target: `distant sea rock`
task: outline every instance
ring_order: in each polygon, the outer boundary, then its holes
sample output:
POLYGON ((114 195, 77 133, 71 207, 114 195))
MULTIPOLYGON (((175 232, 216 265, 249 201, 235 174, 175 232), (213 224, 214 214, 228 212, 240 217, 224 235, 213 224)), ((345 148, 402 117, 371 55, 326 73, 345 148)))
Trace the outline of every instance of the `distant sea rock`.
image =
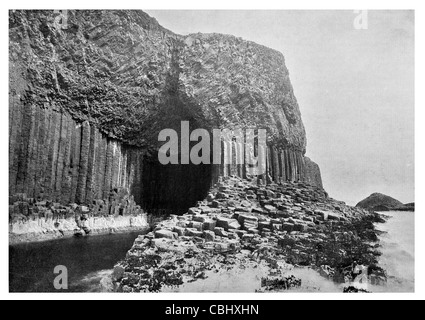
POLYGON ((414 211, 414 203, 404 204, 397 200, 389 196, 379 193, 373 193, 368 197, 358 203, 357 203, 356 207, 358 207, 369 210, 376 211, 414 211))

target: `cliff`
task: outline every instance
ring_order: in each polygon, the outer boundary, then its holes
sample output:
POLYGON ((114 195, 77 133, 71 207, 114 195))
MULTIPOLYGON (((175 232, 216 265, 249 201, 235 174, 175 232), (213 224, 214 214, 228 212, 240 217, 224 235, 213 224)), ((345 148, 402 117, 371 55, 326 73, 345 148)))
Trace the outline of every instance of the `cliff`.
POLYGON ((9 64, 9 196, 23 193, 30 199, 91 205, 95 199, 106 199, 112 190, 125 190, 142 207, 151 212, 183 212, 205 196, 209 188, 220 176, 233 175, 244 176, 244 168, 236 165, 188 165, 162 166, 157 162, 158 134, 164 128, 179 128, 182 120, 190 121, 191 128, 231 128, 267 128, 268 144, 267 174, 262 179, 268 182, 303 181, 322 187, 319 167, 305 156, 306 140, 304 128, 283 55, 275 50, 232 36, 215 34, 178 35, 160 26, 157 21, 141 11, 69 11, 61 18, 52 11, 28 11, 16 10, 9 13, 9 64))

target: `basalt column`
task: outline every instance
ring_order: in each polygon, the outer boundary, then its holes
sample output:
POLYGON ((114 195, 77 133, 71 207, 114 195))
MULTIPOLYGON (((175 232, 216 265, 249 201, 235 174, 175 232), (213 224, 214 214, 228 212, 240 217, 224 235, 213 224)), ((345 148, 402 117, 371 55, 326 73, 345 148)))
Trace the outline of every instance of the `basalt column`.
POLYGON ((9 194, 25 193, 27 197, 42 200, 47 200, 66 204, 74 202, 84 204, 90 204, 93 200, 107 198, 111 190, 124 188, 133 194, 136 202, 141 203, 141 184, 143 152, 140 148, 128 146, 116 140, 106 137, 94 126, 88 122, 78 123, 71 116, 65 112, 56 111, 52 108, 43 108, 16 104, 10 115, 10 122, 15 124, 10 135, 9 194))

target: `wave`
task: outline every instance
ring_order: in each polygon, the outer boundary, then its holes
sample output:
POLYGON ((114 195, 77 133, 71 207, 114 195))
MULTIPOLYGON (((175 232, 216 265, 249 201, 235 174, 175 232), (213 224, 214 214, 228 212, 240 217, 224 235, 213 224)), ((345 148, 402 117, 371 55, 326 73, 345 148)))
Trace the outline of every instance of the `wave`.
POLYGON ((71 291, 86 292, 114 292, 114 287, 112 279, 113 270, 107 270, 102 270, 90 273, 79 279, 75 281, 71 287, 71 291))

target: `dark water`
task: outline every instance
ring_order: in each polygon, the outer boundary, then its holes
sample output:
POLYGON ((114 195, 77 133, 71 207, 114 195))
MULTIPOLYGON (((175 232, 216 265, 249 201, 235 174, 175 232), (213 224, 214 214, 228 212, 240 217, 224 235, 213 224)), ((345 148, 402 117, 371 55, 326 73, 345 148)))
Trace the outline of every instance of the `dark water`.
POLYGON ((109 277, 114 264, 125 257, 126 253, 131 247, 135 239, 140 233, 132 233, 108 235, 101 235, 82 238, 70 238, 37 243, 23 244, 9 246, 9 292, 76 292, 109 291, 110 282, 109 277), (55 290, 53 283, 58 274, 54 274, 54 268, 59 265, 64 265, 68 271, 68 290, 55 290))

